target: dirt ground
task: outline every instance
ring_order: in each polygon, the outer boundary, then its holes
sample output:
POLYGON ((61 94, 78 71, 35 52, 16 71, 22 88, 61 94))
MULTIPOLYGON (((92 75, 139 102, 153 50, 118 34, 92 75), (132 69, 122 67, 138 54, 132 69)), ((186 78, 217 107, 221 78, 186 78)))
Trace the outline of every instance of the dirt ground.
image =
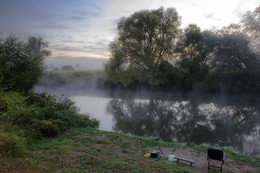
MULTIPOLYGON (((213 168, 208 172, 208 163, 206 157, 206 153, 188 147, 177 145, 169 145, 165 144, 160 147, 162 151, 158 154, 162 158, 158 161, 154 158, 150 158, 144 157, 144 154, 156 150, 158 151, 157 145, 149 140, 145 139, 140 140, 129 136, 108 132, 93 131, 85 132, 84 131, 76 133, 67 133, 52 140, 47 140, 41 143, 32 155, 37 161, 40 172, 104 172, 123 173, 142 172, 154 172, 163 173, 168 172, 191 173, 215 173, 220 172, 221 169, 213 168), (168 161, 168 155, 174 155, 195 161, 192 167, 188 162, 179 163, 168 161)), ((238 161, 232 160, 233 157, 227 151, 225 162, 223 166, 223 172, 236 173, 257 173, 260 169, 248 164, 251 162, 238 161)), ((221 163, 218 161, 213 161, 210 163, 219 167, 221 163)), ((260 165, 257 162, 256 165, 260 165)))
MULTIPOLYGON (((193 165, 202 172, 208 172, 208 168, 207 167, 208 163, 206 157, 206 153, 204 154, 198 152, 192 149, 184 149, 180 148, 173 152, 172 149, 173 148, 165 147, 161 147, 161 149, 163 153, 159 154, 163 157, 164 157, 168 158, 168 155, 172 154, 177 156, 192 160, 195 160, 195 163, 193 165)), ((223 172, 257 172, 257 168, 253 168, 249 166, 243 166, 243 167, 234 161, 229 159, 227 156, 223 166, 223 172)), ((221 164, 221 162, 212 160, 211 163, 213 165, 220 166, 221 164)), ((216 169, 217 171, 217 168, 213 168, 211 169, 216 169)))
MULTIPOLYGON (((208 162, 206 158, 206 153, 203 153, 190 148, 176 148, 168 147, 162 146, 164 147, 160 147, 162 152, 159 153, 162 159, 167 159, 168 161, 168 155, 173 155, 177 156, 191 160, 195 160, 195 162, 192 166, 196 168, 202 173, 207 172, 220 172, 218 168, 211 168, 211 171, 208 171, 208 162)), ((227 154, 225 160, 225 161, 222 167, 223 171, 224 172, 255 173, 253 172, 257 173, 259 169, 260 168, 253 167, 249 165, 242 165, 235 161, 230 159, 227 154)), ((106 145, 107 149, 112 150, 122 156, 126 156, 128 154, 122 153, 122 152, 120 148, 110 148, 112 147, 106 145)), ((211 165, 220 166, 222 162, 218 161, 211 160, 211 165)), ((144 157, 140 149, 139 151, 134 154, 138 157, 144 157)), ((148 152, 149 151, 151 151, 158 148, 149 148, 148 152)), ((101 136, 102 140, 105 140, 106 136, 101 136)), ((135 144, 139 146, 137 150, 141 147, 139 144, 135 144)), ((119 142, 128 142, 123 140, 119 142)), ((190 164, 186 162, 182 162, 188 164, 190 164)))

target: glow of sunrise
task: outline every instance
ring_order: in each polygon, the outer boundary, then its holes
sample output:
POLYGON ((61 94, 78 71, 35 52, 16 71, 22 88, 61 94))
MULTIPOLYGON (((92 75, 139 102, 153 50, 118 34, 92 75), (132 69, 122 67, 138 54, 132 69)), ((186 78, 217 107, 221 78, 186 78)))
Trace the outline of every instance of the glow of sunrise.
POLYGON ((106 0, 77 0, 73 1, 69 0, 60 1, 56 0, 34 1, 24 0, 9 0, 0 2, 0 23, 6 23, 0 26, 0 31, 4 36, 15 35, 23 38, 29 35, 40 36, 49 42, 49 47, 52 52, 51 60, 60 57, 66 57, 75 58, 79 57, 102 58, 109 58, 110 55, 108 47, 109 43, 117 36, 117 24, 122 17, 127 17, 136 11, 144 9, 157 9, 161 7, 167 8, 172 7, 176 8, 182 22, 182 27, 192 24, 196 24, 203 29, 209 29, 213 27, 221 28, 232 23, 238 23, 241 19, 242 15, 247 11, 251 11, 260 5, 260 0, 196 0, 106 0))

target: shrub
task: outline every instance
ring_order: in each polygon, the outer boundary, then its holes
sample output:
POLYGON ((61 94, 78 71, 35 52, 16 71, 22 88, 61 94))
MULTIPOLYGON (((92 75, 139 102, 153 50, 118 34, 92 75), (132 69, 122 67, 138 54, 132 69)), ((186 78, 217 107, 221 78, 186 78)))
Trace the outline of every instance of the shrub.
POLYGON ((98 120, 94 119, 90 119, 90 117, 86 115, 80 115, 82 114, 78 115, 77 116, 77 121, 78 119, 79 126, 83 126, 84 127, 89 126, 95 128, 97 128, 99 126, 100 122, 98 120))
POLYGON ((19 156, 23 156, 26 152, 26 142, 24 138, 22 137, 20 137, 13 133, 9 132, 2 132, 1 130, 0 135, 0 154, 8 156, 14 156, 12 157, 19 156))
MULTIPOLYGON (((99 125, 99 121, 90 119, 87 115, 83 115, 79 114, 78 110, 73 101, 68 98, 63 96, 59 97, 53 96, 46 93, 31 93, 25 97, 18 93, 14 92, 5 92, 7 93, 0 92, 0 103, 4 103, 0 105, 0 125, 6 126, 6 124, 10 124, 12 127, 17 126, 21 130, 25 130, 22 136, 27 138, 27 141, 40 138, 43 136, 48 137, 52 137, 57 136, 59 132, 64 131, 70 128, 75 127, 85 127, 87 126, 96 127, 99 125)), ((11 131, 18 131, 16 130, 10 130, 11 131)))
POLYGON ((4 100, 0 100, 0 112, 7 112, 8 111, 7 102, 4 100))
POLYGON ((54 116, 56 118, 52 120, 54 121, 52 122, 57 123, 57 124, 62 131, 66 130, 71 127, 78 127, 78 123, 76 117, 74 115, 75 112, 60 110, 59 111, 55 111, 54 116))
POLYGON ((42 74, 43 70, 43 59, 51 53, 46 50, 47 44, 42 38, 30 37, 27 42, 23 42, 14 37, 9 37, 4 40, 0 39, 0 75, 1 73, 0 80, 0 87, 7 91, 12 91, 27 92, 33 89, 33 88, 38 82, 42 74))
POLYGON ((41 120, 43 121, 40 121, 39 125, 39 129, 42 135, 46 136, 47 137, 54 137, 58 135, 59 129, 57 126, 50 121, 45 120, 41 120))
POLYGON ((38 106, 43 107, 47 104, 47 100, 48 96, 47 93, 39 93, 41 94, 35 93, 30 93, 26 98, 26 102, 28 106, 30 106, 34 104, 38 106))

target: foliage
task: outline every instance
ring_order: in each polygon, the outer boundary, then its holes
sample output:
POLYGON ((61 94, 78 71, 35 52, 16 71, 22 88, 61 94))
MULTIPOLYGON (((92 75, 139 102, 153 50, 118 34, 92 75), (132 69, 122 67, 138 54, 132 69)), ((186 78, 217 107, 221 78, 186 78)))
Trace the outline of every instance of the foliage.
POLYGON ((251 44, 252 49, 259 54, 260 54, 259 48, 260 44, 260 6, 259 6, 253 11, 249 11, 243 15, 242 22, 241 20, 242 28, 249 36, 252 41, 251 44))
POLYGON ((53 122, 46 120, 42 120, 41 122, 40 120, 39 126, 40 127, 38 127, 42 135, 43 134, 45 136, 50 137, 54 137, 58 135, 59 129, 56 125, 53 124, 53 122))
POLYGON ((162 60, 162 61, 156 70, 152 71, 149 80, 148 79, 149 84, 156 86, 163 86, 168 89, 173 87, 175 84, 176 86, 180 78, 180 73, 178 69, 170 64, 168 61, 162 60))
POLYGON ((43 71, 43 59, 51 53, 46 50, 47 44, 42 38, 29 37, 27 42, 20 41, 15 37, 9 37, 4 40, 0 39, 0 88, 6 91, 10 91, 29 92, 38 82, 41 75, 43 71))
POLYGON ((260 60, 257 54, 251 50, 250 45, 250 41, 245 34, 241 33, 227 33, 223 31, 216 33, 205 33, 207 47, 211 53, 210 57, 208 59, 209 68, 211 69, 209 76, 218 76, 219 80, 218 85, 222 85, 223 91, 232 92, 257 92, 260 90, 259 86, 260 80, 254 76, 260 74, 260 60))
MULTIPOLYGON (((178 28, 179 19, 174 9, 168 9, 165 11, 161 8, 157 10, 136 12, 132 16, 123 19, 118 23, 119 37, 110 44, 112 56, 110 60, 106 65, 105 69, 107 76, 107 83, 113 84, 108 86, 119 86, 125 88, 135 88, 139 86, 144 86, 150 88, 154 88, 173 90, 211 92, 223 92, 236 93, 240 92, 259 93, 260 89, 260 72, 260 55, 258 51, 259 39, 259 6, 255 11, 246 13, 240 25, 233 24, 221 30, 202 31, 197 25, 192 24, 182 30, 178 28), (164 24, 164 21, 169 22, 169 40, 164 38, 164 29, 157 26, 160 22, 164 24), (175 16, 169 21, 167 16, 175 16)), ((168 32, 165 32, 165 37, 168 33, 168 32)))
POLYGON ((20 137, 25 137, 28 142, 43 137, 52 137, 56 136, 61 132, 73 127, 97 127, 100 123, 96 120, 92 119, 87 115, 83 115, 79 113, 73 102, 69 99, 65 97, 58 97, 49 95, 45 93, 32 93, 25 97, 18 93, 14 92, 0 92, 0 102, 4 103, 0 108, 0 124, 2 128, 7 132, 14 132, 20 137))
POLYGON ((1 130, 0 133, 0 155, 11 156, 23 156, 26 152, 26 143, 24 138, 17 135, 17 134, 10 132, 5 132, 1 130))
POLYGON ((211 51, 214 51, 214 55, 210 57, 211 63, 211 68, 215 69, 219 72, 223 71, 228 72, 235 72, 239 71, 244 72, 250 70, 252 70, 253 67, 255 62, 257 62, 256 57, 252 51, 250 49, 249 45, 249 41, 244 34, 240 33, 235 33, 229 34, 221 33, 219 34, 215 34, 214 39, 210 40, 214 43, 207 43, 210 44, 208 47, 211 51))
POLYGON ((191 90, 195 88, 197 83, 198 83, 204 80, 208 72, 208 67, 206 63, 208 53, 209 53, 202 33, 199 27, 193 24, 184 29, 184 31, 179 37, 179 41, 178 39, 176 50, 175 50, 180 58, 180 59, 176 64, 178 68, 181 75, 181 86, 183 90, 191 90))
POLYGON ((58 98, 59 97, 49 95, 45 93, 46 94, 39 94, 41 95, 33 94, 33 95, 39 96, 46 101, 44 102, 40 99, 34 100, 30 97, 27 98, 30 100, 31 107, 32 107, 38 104, 41 107, 38 107, 36 112, 35 113, 35 117, 41 121, 40 125, 41 124, 43 128, 50 128, 51 133, 54 133, 54 137, 56 134, 55 130, 56 131, 62 130, 63 131, 67 130, 68 128, 75 127, 82 127, 86 126, 97 127, 99 123, 95 120, 92 121, 87 115, 82 115, 78 113, 78 109, 77 109, 72 101, 66 97, 62 96, 58 98))
POLYGON ((176 49, 176 52, 180 53, 180 58, 184 58, 197 59, 199 63, 205 61, 206 57, 206 48, 205 44, 203 40, 204 39, 200 29, 197 25, 192 24, 185 28, 183 33, 181 34, 180 34, 176 49))
POLYGON ((119 34, 118 38, 110 44, 110 48, 112 53, 112 57, 110 62, 106 66, 106 71, 110 79, 114 84, 119 82, 126 86, 136 81, 147 81, 146 75, 139 79, 139 74, 144 72, 149 74, 152 71, 157 69, 163 60, 170 59, 173 52, 174 44, 174 40, 176 37, 179 30, 178 28, 180 24, 179 17, 175 9, 171 8, 165 9, 161 8, 156 10, 145 10, 137 12, 127 18, 123 18, 118 24, 118 28, 119 34), (138 74, 132 74, 132 72, 137 72, 138 74))

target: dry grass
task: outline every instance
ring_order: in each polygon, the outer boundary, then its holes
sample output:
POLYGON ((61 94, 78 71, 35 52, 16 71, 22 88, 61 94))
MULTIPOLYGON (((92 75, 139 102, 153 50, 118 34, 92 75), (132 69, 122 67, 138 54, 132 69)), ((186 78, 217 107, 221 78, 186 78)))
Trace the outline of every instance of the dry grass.
POLYGON ((0 157, 0 173, 37 173, 44 172, 40 170, 37 163, 34 160, 26 158, 12 158, 0 157))

